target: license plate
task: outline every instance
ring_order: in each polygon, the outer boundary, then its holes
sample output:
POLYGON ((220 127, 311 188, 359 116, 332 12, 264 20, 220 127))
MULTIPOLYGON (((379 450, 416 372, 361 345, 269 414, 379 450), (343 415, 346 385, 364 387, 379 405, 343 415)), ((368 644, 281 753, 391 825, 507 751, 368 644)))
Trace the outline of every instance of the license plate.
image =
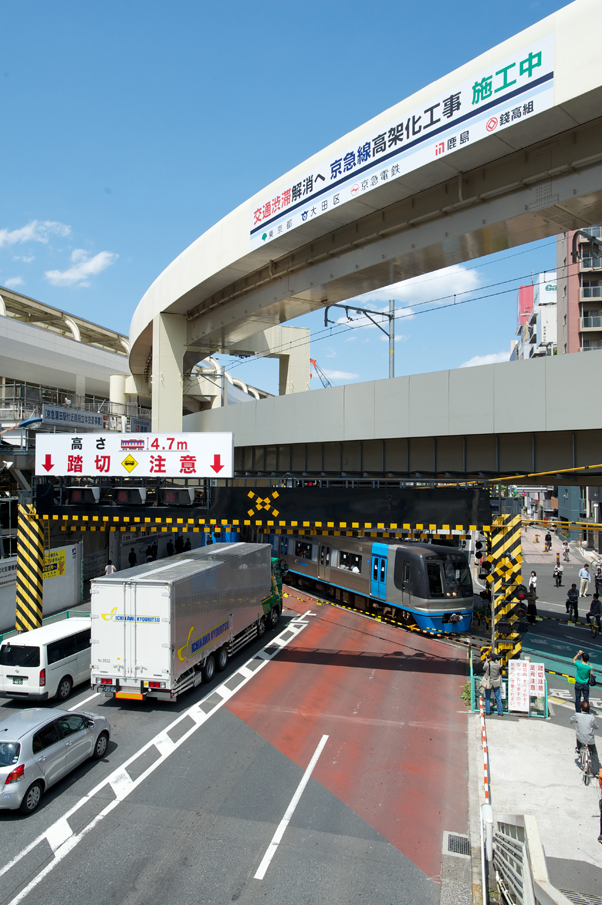
POLYGON ((22 685, 23 683, 23 678, 21 677, 13 677, 13 679, 12 680, 14 685, 22 685))

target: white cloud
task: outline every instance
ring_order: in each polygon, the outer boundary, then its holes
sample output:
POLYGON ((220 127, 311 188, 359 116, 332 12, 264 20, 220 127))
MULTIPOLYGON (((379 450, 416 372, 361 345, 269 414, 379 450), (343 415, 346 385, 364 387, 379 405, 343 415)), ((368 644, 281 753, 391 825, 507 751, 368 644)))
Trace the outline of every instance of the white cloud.
POLYGON ((6 280, 4 285, 8 288, 13 288, 24 284, 23 279, 19 276, 15 276, 17 277, 10 278, 6 280))
POLYGON ((475 356, 467 361, 460 365, 461 368, 492 364, 509 361, 510 355, 509 351, 504 351, 485 355, 475 356))
MULTIPOLYGON (((398 342, 405 341, 410 338, 409 337, 408 335, 399 334, 395 334, 395 340, 396 344, 398 342)), ((387 336, 381 335, 380 339, 384 342, 389 342, 389 340, 387 336)))
POLYGON ((346 380, 355 379, 359 377, 359 375, 355 373, 351 373, 337 370, 333 370, 323 369, 325 374, 329 379, 334 380, 346 380))
POLYGON ((33 220, 25 226, 11 231, 5 228, 0 229, 0 248, 6 245, 11 245, 33 241, 48 244, 50 236, 55 235, 63 237, 68 236, 71 231, 71 227, 65 224, 55 221, 43 221, 33 220))
POLYGON ((328 358, 333 358, 337 356, 337 352, 333 350, 334 351, 328 352, 330 353, 325 353, 325 357, 328 358))
POLYGON ((31 255, 32 256, 19 256, 15 255, 14 257, 13 255, 13 261, 20 261, 26 263, 30 263, 35 260, 35 256, 31 255))
POLYGON ((363 295, 355 299, 364 306, 369 307, 367 301, 383 302, 394 299, 398 308, 400 303, 414 304, 428 302, 445 304, 453 300, 453 295, 460 296, 477 289, 480 283, 478 271, 458 264, 448 267, 436 272, 424 274, 363 295))
POLYGON ((102 251, 90 258, 88 252, 82 249, 75 249, 70 256, 73 266, 63 271, 55 270, 45 271, 45 277, 54 286, 90 286, 89 278, 100 273, 116 262, 120 255, 106 251, 102 251))

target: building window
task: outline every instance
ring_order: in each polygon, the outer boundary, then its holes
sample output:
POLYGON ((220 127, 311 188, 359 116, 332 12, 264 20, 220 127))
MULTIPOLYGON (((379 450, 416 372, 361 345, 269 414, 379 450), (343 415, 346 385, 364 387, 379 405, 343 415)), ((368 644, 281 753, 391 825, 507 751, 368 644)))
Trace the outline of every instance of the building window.
POLYGON ((565 342, 564 347, 564 353, 566 354, 568 350, 567 349, 567 345, 565 342))
POLYGON ((563 320, 563 323, 565 327, 567 323, 567 316, 565 313, 563 320))
POLYGON ((582 281, 582 285, 581 289, 583 298, 601 298, 600 280, 596 279, 588 279, 584 278, 582 281))

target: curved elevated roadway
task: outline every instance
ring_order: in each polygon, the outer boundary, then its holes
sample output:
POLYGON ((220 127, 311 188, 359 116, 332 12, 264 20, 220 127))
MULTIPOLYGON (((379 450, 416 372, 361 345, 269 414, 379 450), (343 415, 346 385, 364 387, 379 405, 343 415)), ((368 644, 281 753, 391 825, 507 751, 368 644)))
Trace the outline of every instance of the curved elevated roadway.
POLYGON ((211 352, 245 351, 252 337, 304 313, 425 272, 602 220, 602 64, 598 36, 602 28, 602 7, 593 0, 577 1, 501 44, 370 120, 279 178, 212 227, 176 258, 150 287, 134 313, 130 330, 132 374, 152 378, 153 429, 174 430, 181 428, 182 373, 211 352))

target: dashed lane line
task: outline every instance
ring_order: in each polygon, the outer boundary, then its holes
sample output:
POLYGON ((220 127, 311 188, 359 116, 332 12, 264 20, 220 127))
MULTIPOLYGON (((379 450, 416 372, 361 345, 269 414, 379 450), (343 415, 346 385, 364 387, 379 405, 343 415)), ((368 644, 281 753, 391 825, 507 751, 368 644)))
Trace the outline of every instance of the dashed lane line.
POLYGON ((53 853, 53 859, 17 894, 5 905, 18 905, 77 845, 94 828, 160 765, 175 751, 190 738, 193 733, 221 708, 306 627, 311 623, 298 616, 275 638, 269 641, 267 646, 257 653, 220 685, 210 690, 204 697, 182 713, 169 725, 154 737, 87 794, 52 825, 37 837, 9 862, 0 869, 0 877, 5 875, 40 843, 46 841, 53 853), (68 822, 77 811, 108 786, 115 796, 92 821, 79 831, 73 831, 68 822), (153 746, 161 756, 133 780, 127 772, 127 768, 153 746), (175 742, 167 734, 188 717, 195 724, 175 742), (206 712, 202 708, 213 695, 216 699, 214 706, 206 712), (233 691, 226 686, 236 676, 241 678, 233 691), (252 669, 247 665, 257 659, 261 661, 252 669))

